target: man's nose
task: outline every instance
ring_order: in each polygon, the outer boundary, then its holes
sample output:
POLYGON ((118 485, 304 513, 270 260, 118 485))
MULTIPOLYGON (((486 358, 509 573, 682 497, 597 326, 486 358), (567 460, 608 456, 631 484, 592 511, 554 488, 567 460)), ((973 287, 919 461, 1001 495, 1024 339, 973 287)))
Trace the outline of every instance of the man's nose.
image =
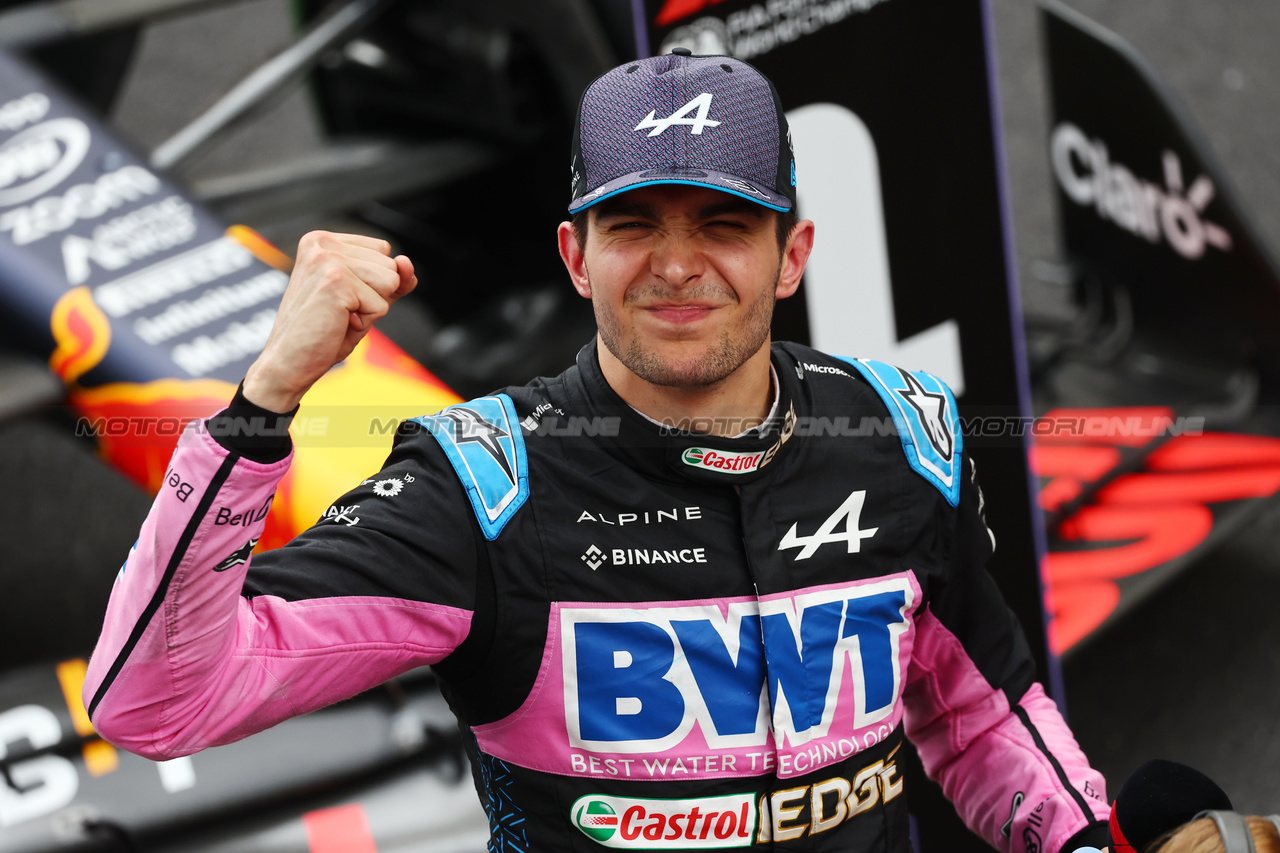
POLYGON ((688 233, 674 232, 667 232, 656 244, 650 258, 651 272, 669 284, 675 286, 683 285, 695 280, 703 273, 705 266, 705 258, 695 240, 688 233))

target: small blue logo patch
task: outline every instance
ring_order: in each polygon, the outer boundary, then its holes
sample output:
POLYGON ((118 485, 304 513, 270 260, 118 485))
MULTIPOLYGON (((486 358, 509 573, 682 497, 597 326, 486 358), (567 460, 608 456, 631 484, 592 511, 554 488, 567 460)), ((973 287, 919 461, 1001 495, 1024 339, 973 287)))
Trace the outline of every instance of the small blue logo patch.
POLYGON ((951 391, 941 380, 923 371, 906 371, 879 361, 835 356, 856 368, 878 393, 890 411, 910 466, 936 486, 952 506, 957 505, 959 497, 962 438, 956 404, 951 391))
POLYGON ((509 520, 527 499, 529 493, 526 455, 523 436, 510 398, 505 394, 477 399, 445 409, 433 416, 412 419, 431 431, 447 455, 468 495, 480 526, 488 539, 495 539, 509 520))

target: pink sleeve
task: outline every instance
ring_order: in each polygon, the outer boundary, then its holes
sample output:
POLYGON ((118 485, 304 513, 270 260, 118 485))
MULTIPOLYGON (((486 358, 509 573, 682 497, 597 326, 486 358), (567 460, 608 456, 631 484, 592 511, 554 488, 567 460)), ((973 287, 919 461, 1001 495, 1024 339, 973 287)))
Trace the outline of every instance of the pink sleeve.
POLYGON ((1108 819, 1104 777, 1090 766, 1052 700, 1047 697, 1039 684, 1033 684, 1012 708, 1004 691, 990 686, 957 639, 927 608, 917 622, 917 638, 905 693, 907 734, 917 747, 927 774, 940 784, 966 824, 999 851, 1058 853, 1066 841, 1095 821, 1108 819))
POLYGON ((153 759, 166 759, 237 740, 286 719, 346 698, 410 669, 441 660, 466 637, 472 616, 468 610, 418 601, 368 596, 330 597, 291 602, 268 594, 247 600, 241 593, 252 545, 260 535, 277 485, 291 459, 265 465, 228 453, 197 424, 183 434, 160 491, 112 592, 101 634, 90 663, 83 697, 97 732, 115 744, 153 759))

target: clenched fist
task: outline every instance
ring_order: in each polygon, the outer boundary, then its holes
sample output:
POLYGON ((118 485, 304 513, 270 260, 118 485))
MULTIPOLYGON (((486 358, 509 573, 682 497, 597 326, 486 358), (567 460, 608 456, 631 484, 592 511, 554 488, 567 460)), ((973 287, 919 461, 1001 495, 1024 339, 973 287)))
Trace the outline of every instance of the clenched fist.
POLYGON ((415 288, 418 282, 407 256, 391 256, 391 246, 384 240, 358 235, 312 231, 300 239, 295 265, 265 348, 246 373, 243 392, 250 401, 269 410, 284 413, 294 408, 309 388, 333 366, 346 358, 378 319, 384 316, 395 301, 415 288))

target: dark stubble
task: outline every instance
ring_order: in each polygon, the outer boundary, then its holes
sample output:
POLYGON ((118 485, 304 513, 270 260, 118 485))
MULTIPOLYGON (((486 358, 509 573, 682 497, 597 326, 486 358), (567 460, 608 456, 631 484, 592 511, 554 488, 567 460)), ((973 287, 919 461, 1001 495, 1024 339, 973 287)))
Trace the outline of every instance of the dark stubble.
MULTIPOLYGON (((636 336, 627 344, 618 317, 604 300, 593 299, 593 308, 601 340, 611 353, 634 374, 653 385, 676 388, 701 388, 716 384, 729 376, 759 350, 769 338, 777 284, 781 274, 781 262, 772 287, 766 288, 748 307, 737 326, 723 331, 707 353, 685 362, 661 351, 661 343, 646 345, 636 336)), ((736 293, 726 285, 707 283, 675 292, 656 283, 627 293, 623 305, 639 302, 676 302, 707 301, 722 305, 726 297, 733 302, 740 302, 736 293)))

